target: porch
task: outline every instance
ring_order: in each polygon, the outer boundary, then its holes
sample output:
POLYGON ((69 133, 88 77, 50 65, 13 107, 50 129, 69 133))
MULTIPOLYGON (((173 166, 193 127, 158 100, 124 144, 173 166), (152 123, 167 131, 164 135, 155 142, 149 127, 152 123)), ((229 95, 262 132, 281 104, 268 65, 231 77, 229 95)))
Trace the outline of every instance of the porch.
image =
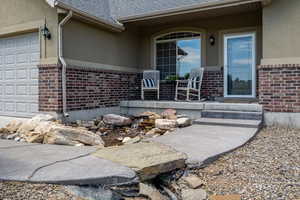
MULTIPOLYGON (((138 63, 140 72, 147 70, 158 70, 160 73, 160 100, 174 100, 175 96, 176 84, 175 80, 187 79, 192 69, 201 67, 204 68, 204 72, 201 90, 201 99, 222 102, 235 98, 242 99, 246 99, 246 102, 255 102, 258 95, 257 88, 257 83, 256 68, 260 63, 262 56, 262 9, 261 4, 256 2, 209 10, 185 13, 172 16, 159 16, 147 19, 123 22, 134 31, 138 30, 138 38, 140 42, 138 63)), ((156 100, 156 94, 150 93, 145 96, 145 100, 156 100)), ((181 100, 185 100, 184 96, 181 100)))
POLYGON ((189 117, 195 121, 193 122, 197 124, 214 125, 232 126, 245 127, 253 127, 258 128, 262 125, 263 119, 263 107, 257 103, 233 103, 211 102, 207 101, 203 102, 197 102, 163 101, 142 101, 138 100, 136 101, 122 101, 120 104, 120 109, 122 114, 127 115, 135 115, 144 112, 149 111, 153 112, 160 113, 166 109, 175 109, 179 115, 184 115, 189 117))

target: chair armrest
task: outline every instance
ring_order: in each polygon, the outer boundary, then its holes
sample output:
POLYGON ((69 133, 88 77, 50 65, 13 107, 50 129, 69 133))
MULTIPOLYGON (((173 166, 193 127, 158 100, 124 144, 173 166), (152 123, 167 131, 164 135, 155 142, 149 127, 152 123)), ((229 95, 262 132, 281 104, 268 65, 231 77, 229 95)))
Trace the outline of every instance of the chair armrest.
POLYGON ((176 80, 176 82, 185 83, 187 83, 191 80, 176 80))

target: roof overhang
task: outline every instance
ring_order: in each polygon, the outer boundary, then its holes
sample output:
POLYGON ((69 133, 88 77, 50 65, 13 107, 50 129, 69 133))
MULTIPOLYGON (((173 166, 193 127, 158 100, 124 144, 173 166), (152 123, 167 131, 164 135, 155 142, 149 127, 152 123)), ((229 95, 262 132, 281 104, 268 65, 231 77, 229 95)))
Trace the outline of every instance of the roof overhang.
POLYGON ((136 15, 125 17, 121 17, 117 20, 122 23, 138 21, 156 18, 170 16, 174 15, 190 13, 215 9, 228 7, 241 5, 245 4, 254 3, 260 2, 265 6, 271 3, 272 0, 221 0, 223 1, 209 2, 196 5, 187 6, 173 9, 166 10, 153 12, 144 14, 136 15))
POLYGON ((74 14, 72 15, 75 17, 80 18, 90 23, 92 23, 115 32, 121 32, 125 30, 125 27, 120 23, 116 20, 116 22, 114 23, 107 20, 96 17, 80 10, 76 8, 70 6, 63 3, 58 0, 46 0, 46 1, 50 6, 54 8, 54 7, 68 11, 72 10, 74 14))

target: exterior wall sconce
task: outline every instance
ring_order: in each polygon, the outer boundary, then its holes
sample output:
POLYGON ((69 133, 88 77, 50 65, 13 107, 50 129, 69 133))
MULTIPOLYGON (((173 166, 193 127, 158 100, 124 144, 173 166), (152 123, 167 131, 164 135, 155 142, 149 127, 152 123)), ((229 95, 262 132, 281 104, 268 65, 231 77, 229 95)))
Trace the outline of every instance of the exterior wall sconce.
POLYGON ((47 27, 46 23, 43 28, 42 27, 41 32, 45 39, 46 39, 50 40, 51 38, 51 34, 48 28, 47 27))
POLYGON ((209 43, 210 41, 211 46, 214 46, 216 40, 214 36, 212 34, 209 38, 209 43))

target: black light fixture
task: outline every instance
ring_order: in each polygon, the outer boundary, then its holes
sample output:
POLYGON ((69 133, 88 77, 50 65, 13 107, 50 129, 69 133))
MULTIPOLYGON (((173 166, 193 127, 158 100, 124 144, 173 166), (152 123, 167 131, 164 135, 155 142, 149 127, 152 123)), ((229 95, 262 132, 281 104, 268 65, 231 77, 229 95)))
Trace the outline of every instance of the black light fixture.
POLYGON ((212 34, 209 38, 209 41, 212 47, 214 45, 216 40, 214 36, 212 34))
POLYGON ((46 23, 43 28, 42 27, 41 32, 45 39, 46 39, 50 40, 51 38, 51 34, 48 28, 47 27, 46 23))

